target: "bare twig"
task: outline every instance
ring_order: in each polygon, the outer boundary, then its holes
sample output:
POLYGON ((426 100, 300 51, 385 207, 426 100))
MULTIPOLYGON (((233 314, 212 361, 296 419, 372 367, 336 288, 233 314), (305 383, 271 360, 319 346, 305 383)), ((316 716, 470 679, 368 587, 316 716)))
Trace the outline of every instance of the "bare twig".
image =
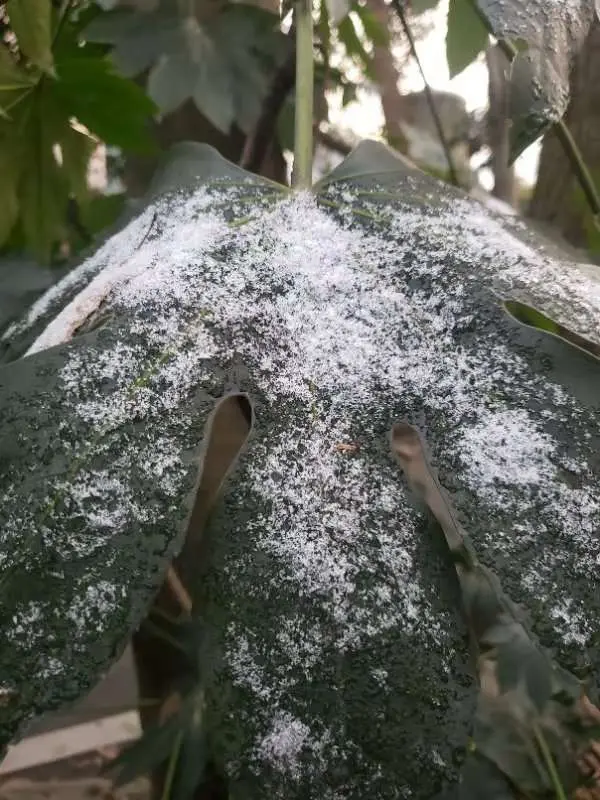
POLYGON ((449 143, 445 135, 439 113, 430 87, 425 76, 421 61, 417 52, 414 38, 403 7, 403 0, 391 0, 391 4, 399 19, 404 32, 408 40, 411 52, 414 58, 422 78, 426 97, 438 135, 443 150, 447 161, 450 180, 456 186, 460 186, 456 168, 453 160, 449 143))
POLYGON ((269 90, 265 98, 261 112, 254 129, 247 137, 240 161, 240 166, 255 173, 260 169, 274 134, 278 118, 289 92, 293 89, 295 82, 296 54, 295 39, 292 26, 291 36, 291 49, 288 56, 276 72, 269 90))

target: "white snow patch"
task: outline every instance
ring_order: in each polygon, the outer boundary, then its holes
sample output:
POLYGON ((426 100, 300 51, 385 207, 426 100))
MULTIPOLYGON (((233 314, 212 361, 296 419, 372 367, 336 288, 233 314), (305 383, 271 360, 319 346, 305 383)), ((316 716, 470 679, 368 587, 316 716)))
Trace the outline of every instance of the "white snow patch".
POLYGON ((286 771, 296 778, 300 777, 299 759, 302 752, 306 747, 310 736, 310 730, 305 724, 288 713, 279 711, 273 718, 270 730, 258 745, 257 752, 258 757, 273 764, 286 771))

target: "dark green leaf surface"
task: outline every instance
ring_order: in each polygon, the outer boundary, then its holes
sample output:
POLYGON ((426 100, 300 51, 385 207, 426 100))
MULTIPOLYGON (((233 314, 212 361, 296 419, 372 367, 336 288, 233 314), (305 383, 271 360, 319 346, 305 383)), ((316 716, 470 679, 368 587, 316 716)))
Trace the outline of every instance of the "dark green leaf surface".
POLYGON ((157 108, 140 87, 130 80, 126 80, 117 74, 109 59, 82 55, 81 57, 68 56, 57 62, 56 67, 58 79, 53 89, 56 96, 77 119, 103 141, 133 151, 148 150, 153 144, 146 127, 149 119, 157 108))
POLYGON ((506 313, 502 302, 517 298, 596 342, 600 309, 597 280, 524 230, 411 168, 385 148, 368 142, 350 156, 311 199, 256 180, 203 146, 181 147, 155 184, 148 207, 28 315, 18 334, 49 321, 30 355, 0 369, 1 549, 4 690, 14 699, 0 711, 5 741, 31 713, 55 706, 87 689, 117 655, 144 613, 168 562, 181 544, 206 421, 216 399, 232 387, 250 395, 257 423, 208 531, 206 561, 199 565, 195 601, 209 626, 214 675, 207 696, 211 757, 228 768, 231 800, 344 796, 351 798, 431 797, 456 779, 473 718, 475 686, 459 612, 453 568, 387 452, 390 423, 400 417, 418 424, 436 454, 438 471, 483 563, 497 572, 509 596, 531 610, 532 629, 569 669, 583 647, 594 653, 600 618, 590 571, 598 559, 600 376, 598 362, 564 341, 519 323, 506 313), (82 336, 76 333, 100 315, 106 322, 82 336), (53 318, 78 287, 77 302, 53 318))

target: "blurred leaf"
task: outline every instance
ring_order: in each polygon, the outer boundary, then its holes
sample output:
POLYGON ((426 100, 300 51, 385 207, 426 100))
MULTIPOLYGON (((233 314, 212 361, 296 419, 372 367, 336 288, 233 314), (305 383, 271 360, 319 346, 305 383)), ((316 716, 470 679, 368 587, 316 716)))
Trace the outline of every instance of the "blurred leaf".
POLYGON ((357 15, 361 22, 367 37, 374 45, 385 46, 389 44, 390 39, 388 30, 377 18, 371 9, 368 5, 361 5, 357 3, 353 7, 353 12, 357 15))
POLYGON ((64 128, 62 135, 58 140, 61 148, 62 162, 69 184, 70 190, 79 203, 85 201, 89 194, 87 178, 89 161, 96 147, 96 141, 87 134, 78 130, 67 124, 64 128))
POLYGON ((325 0, 326 5, 330 22, 334 25, 338 25, 348 14, 350 9, 350 0, 325 0))
POLYGON ((108 144, 113 144, 131 151, 147 151, 154 146, 147 127, 148 120, 156 110, 154 103, 135 83, 118 75, 108 58, 88 57, 84 53, 79 57, 69 57, 56 61, 58 80, 53 87, 53 91, 70 115, 74 116, 100 139, 108 144))
POLYGON ((149 96, 161 112, 166 114, 172 112, 185 102, 193 94, 197 77, 198 66, 194 64, 186 53, 162 55, 151 70, 148 77, 147 90, 149 96))
POLYGON ((52 50, 51 21, 52 8, 50 0, 9 0, 7 7, 11 27, 17 38, 19 49, 31 62, 47 73, 54 74, 54 64, 52 50))
POLYGON ((247 133, 253 128, 259 115, 274 72, 287 58, 291 45, 290 39, 281 33, 277 16, 268 11, 241 3, 230 4, 211 22, 209 33, 218 51, 227 55, 227 66, 237 126, 247 133))
POLYGON ((216 128, 224 133, 229 133, 232 124, 235 116, 230 78, 226 63, 211 43, 212 56, 207 58, 202 67, 193 92, 193 100, 198 108, 216 128))
POLYGON ((157 10, 150 12, 118 9, 101 15, 94 20, 85 28, 84 35, 87 41, 104 43, 113 45, 111 57, 118 70, 127 77, 134 77, 153 66, 163 54, 178 51, 181 41, 181 19, 174 8, 165 8, 160 4, 157 10))
POLYGON ((43 112, 43 104, 37 100, 32 105, 30 122, 23 131, 24 149, 18 195, 22 225, 28 243, 35 254, 46 263, 50 260, 53 245, 60 237, 63 230, 68 196, 67 183, 56 160, 53 148, 55 141, 52 131, 43 112))
POLYGON ((471 0, 450 0, 448 15, 448 26, 446 40, 446 52, 450 76, 452 79, 472 63, 487 46, 489 39, 488 31, 476 10, 474 8, 471 0))
POLYGON ((173 111, 190 96, 198 108, 214 126, 223 132, 228 132, 234 119, 233 99, 227 59, 217 47, 205 29, 199 25, 195 19, 187 18, 182 29, 183 37, 182 42, 183 48, 180 52, 163 55, 150 73, 148 81, 148 93, 160 109, 166 113, 173 111))
POLYGON ((341 21, 338 30, 338 34, 340 41, 345 48, 348 55, 361 65, 369 77, 372 77, 372 60, 363 45, 358 34, 351 13, 341 21))
POLYGON ((202 113, 220 130, 228 132, 234 120, 243 131, 249 131, 256 121, 273 71, 283 58, 290 41, 279 31, 279 15, 242 3, 230 4, 203 26, 194 17, 179 17, 167 3, 163 3, 152 13, 117 10, 93 21, 86 29, 85 35, 92 41, 111 43, 113 47, 111 58, 124 75, 135 75, 149 68, 147 91, 162 112, 171 113, 190 97, 202 113))
POLYGON ((92 235, 115 223, 125 208, 126 197, 125 193, 108 195, 98 194, 90 196, 80 207, 80 216, 83 227, 92 235))

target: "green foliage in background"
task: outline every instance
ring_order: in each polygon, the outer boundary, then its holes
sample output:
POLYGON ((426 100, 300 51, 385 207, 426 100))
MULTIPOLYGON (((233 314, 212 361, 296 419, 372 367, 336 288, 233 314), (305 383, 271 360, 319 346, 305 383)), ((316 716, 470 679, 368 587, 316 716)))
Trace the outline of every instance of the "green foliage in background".
POLYGON ((153 145, 146 129, 147 120, 155 109, 154 104, 138 86, 118 75, 103 48, 82 42, 81 29, 91 13, 82 13, 78 18, 54 11, 49 0, 8 0, 7 9, 10 30, 15 38, 0 44, 0 175, 0 206, 4 210, 0 219, 0 247, 16 250, 26 248, 43 261, 49 261, 68 234, 68 208, 70 198, 84 208, 91 199, 87 184, 87 171, 90 156, 98 140, 130 149, 146 150, 153 145))

